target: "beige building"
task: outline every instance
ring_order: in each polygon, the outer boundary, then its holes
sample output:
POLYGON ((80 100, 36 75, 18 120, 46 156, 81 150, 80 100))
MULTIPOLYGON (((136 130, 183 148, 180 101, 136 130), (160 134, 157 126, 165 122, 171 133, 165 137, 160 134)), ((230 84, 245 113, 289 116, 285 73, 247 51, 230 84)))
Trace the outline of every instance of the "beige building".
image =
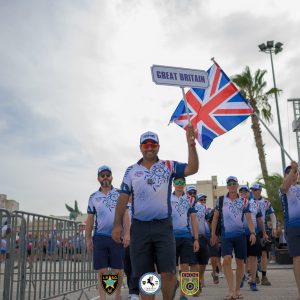
POLYGON ((212 176, 210 180, 201 180, 196 182, 196 184, 188 184, 188 186, 191 185, 195 185, 197 189, 197 193, 203 193, 207 196, 207 200, 206 205, 212 209, 215 205, 217 197, 223 195, 227 193, 227 187, 225 186, 218 186, 217 176, 212 176))
POLYGON ((16 200, 7 199, 7 195, 3 194, 0 194, 0 208, 5 209, 11 212, 17 210, 19 210, 19 202, 15 201, 16 200))

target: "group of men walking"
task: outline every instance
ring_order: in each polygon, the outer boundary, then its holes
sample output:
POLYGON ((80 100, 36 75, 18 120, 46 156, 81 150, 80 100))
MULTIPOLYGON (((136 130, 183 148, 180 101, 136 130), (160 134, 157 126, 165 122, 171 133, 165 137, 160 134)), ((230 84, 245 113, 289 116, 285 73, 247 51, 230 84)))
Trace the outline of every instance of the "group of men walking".
MULTIPOLYGON (((219 282, 218 272, 221 268, 219 256, 223 256, 223 268, 228 286, 228 293, 224 299, 243 299, 240 291, 245 279, 245 270, 251 274, 249 284, 251 290, 257 291, 257 256, 262 257, 262 272, 261 285, 271 285, 267 277, 267 245, 268 237, 265 224, 266 215, 270 216, 274 231, 276 227, 276 217, 269 201, 261 197, 261 186, 257 183, 251 186, 251 190, 246 186, 239 186, 237 178, 231 175, 227 179, 228 193, 218 198, 215 209, 206 207, 206 195, 197 192, 196 187, 190 186, 186 187, 186 177, 196 173, 199 165, 195 142, 195 133, 192 126, 186 129, 188 152, 188 163, 158 159, 159 141, 157 134, 148 131, 140 136, 140 150, 143 156, 137 163, 127 168, 120 189, 115 189, 112 185, 112 170, 107 166, 103 166, 98 169, 98 180, 101 188, 90 196, 88 207, 88 216, 86 230, 87 246, 89 250, 93 250, 94 268, 101 274, 107 274, 108 268, 122 280, 122 271, 125 267, 131 300, 138 300, 139 288, 138 284, 140 276, 149 272, 156 272, 160 274, 163 299, 173 300, 178 286, 178 272, 194 271, 199 273, 202 287, 204 282, 204 273, 210 257, 213 270, 212 275, 215 285, 219 282), (233 252, 236 262, 236 280, 234 285, 232 266, 233 252), (93 238, 92 232, 95 223, 93 238)), ((295 219, 289 223, 290 229, 296 224, 297 229, 290 232, 300 245, 300 189, 288 173, 280 193, 285 204, 285 216, 291 216, 289 198, 293 197, 299 201, 293 207, 297 208, 299 213, 291 213, 295 219), (291 186, 296 188, 292 197, 289 193, 291 186)), ((299 261, 300 253, 294 251, 295 275, 299 290, 299 261)), ((105 290, 99 284, 100 300, 106 300, 105 290)), ((115 300, 121 299, 120 284, 115 293, 115 300)), ((142 299, 153 299, 155 295, 141 294, 142 299)), ((295 167, 292 162, 290 169, 294 173, 295 167)), ((180 299, 185 300, 186 296, 181 293, 180 299)))

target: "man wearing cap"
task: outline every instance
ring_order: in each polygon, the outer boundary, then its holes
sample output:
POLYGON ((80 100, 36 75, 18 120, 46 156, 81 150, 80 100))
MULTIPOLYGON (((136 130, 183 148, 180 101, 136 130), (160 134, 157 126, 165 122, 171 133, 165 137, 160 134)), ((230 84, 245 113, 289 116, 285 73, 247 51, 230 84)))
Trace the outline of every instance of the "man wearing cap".
MULTIPOLYGON (((142 158, 135 164, 127 168, 121 187, 120 195, 116 209, 113 236, 114 240, 120 242, 120 237, 122 229, 122 220, 127 204, 130 195, 132 195, 132 210, 131 243, 130 247, 133 271, 134 275, 139 277, 148 272, 154 272, 155 268, 154 263, 156 263, 157 269, 161 275, 163 300, 171 300, 174 296, 176 281, 176 250, 171 217, 171 196, 172 180, 175 176, 182 178, 194 174, 198 171, 198 157, 195 145, 195 129, 191 126, 187 128, 186 134, 188 147, 188 163, 186 164, 168 160, 161 160, 158 158, 159 146, 159 140, 157 134, 152 132, 147 132, 141 135, 140 140, 140 150, 142 154, 142 158)), ((142 299, 153 299, 154 296, 142 294, 142 299)))
POLYGON ((298 164, 294 161, 292 161, 290 166, 285 169, 285 173, 282 185, 281 185, 279 193, 283 207, 285 232, 287 237, 287 241, 288 249, 290 255, 293 259, 294 274, 297 285, 298 291, 298 299, 300 299, 300 186, 298 183, 299 173, 298 168, 298 164))
MULTIPOLYGON (((263 198, 261 194, 262 192, 262 188, 261 184, 257 183, 254 183, 250 188, 252 192, 253 198, 259 205, 262 214, 262 218, 264 221, 265 231, 271 235, 276 236, 276 224, 277 222, 276 217, 274 213, 274 210, 271 204, 267 199, 263 198), (272 222, 272 232, 268 232, 266 218, 269 215, 272 222)), ((268 255, 269 257, 270 246, 271 245, 267 244, 262 247, 261 263, 262 267, 262 275, 261 284, 266 286, 270 286, 271 284, 266 275, 267 273, 268 255)), ((263 238, 262 233, 260 233, 260 238, 263 238)))
MULTIPOLYGON (((175 177, 173 181, 174 191, 171 196, 172 217, 173 229, 174 234, 176 243, 176 264, 180 259, 180 272, 189 272, 189 265, 193 263, 193 253, 199 251, 198 230, 198 225, 196 216, 196 212, 194 208, 190 206, 190 201, 188 196, 184 193, 185 185, 185 178, 179 177, 175 177), (189 223, 189 219, 191 220, 189 223)), ((180 300, 187 300, 187 297, 181 292, 180 300)))
POLYGON ((208 216, 208 209, 206 206, 206 200, 207 196, 202 193, 196 194, 196 201, 194 205, 195 210, 199 227, 198 229, 199 233, 199 250, 195 254, 195 258, 196 270, 199 274, 201 285, 202 288, 204 284, 204 275, 206 267, 208 263, 209 257, 208 246, 208 242, 210 238, 210 231, 209 226, 207 222, 208 216))
POLYGON ((211 242, 213 246, 218 242, 218 238, 216 234, 216 229, 218 221, 219 215, 221 216, 221 248, 223 259, 223 267, 228 287, 228 295, 223 299, 242 299, 243 296, 240 293, 240 285, 244 272, 244 261, 247 255, 246 248, 246 237, 243 222, 243 218, 246 217, 247 219, 250 232, 250 241, 252 245, 256 242, 256 235, 247 200, 240 198, 237 192, 238 188, 238 179, 234 176, 230 176, 226 179, 228 192, 225 196, 218 197, 212 223, 212 235, 211 242), (232 255, 234 249, 236 264, 236 284, 235 289, 233 282, 232 255))
MULTIPOLYGON (((111 268, 113 274, 118 274, 118 279, 121 283, 123 279, 123 263, 124 247, 128 247, 130 236, 130 222, 128 212, 124 214, 122 233, 123 240, 122 238, 123 245, 115 242, 112 238, 112 232, 115 210, 119 193, 112 185, 112 173, 110 167, 104 165, 98 168, 98 180, 100 184, 100 189, 95 192, 90 196, 87 211, 88 215, 86 223, 86 233, 87 247, 88 251, 93 250, 93 260, 94 268, 99 274, 99 281, 101 280, 100 274, 108 274, 108 268, 111 268), (93 237, 91 237, 95 220, 95 227, 93 237)), ((115 294, 115 300, 121 300, 121 284, 118 284, 115 294)), ((103 290, 101 282, 99 285, 99 291, 101 300, 106 300, 106 292, 103 290)))
POLYGON ((189 185, 186 189, 187 194, 189 198, 190 206, 194 206, 194 205, 196 201, 197 190, 195 186, 193 185, 189 185))
MULTIPOLYGON (((250 270, 251 279, 249 283, 251 291, 258 291, 256 285, 257 263, 257 256, 261 256, 262 249, 261 248, 261 243, 259 238, 257 238, 255 244, 251 245, 250 240, 250 233, 247 218, 244 218, 244 226, 246 234, 247 240, 247 267, 245 271, 250 270)), ((239 187, 239 194, 241 198, 248 200, 249 209, 251 214, 251 218, 255 228, 256 236, 259 236, 260 230, 264 239, 268 238, 265 231, 264 222, 260 208, 258 203, 254 199, 250 199, 250 193, 248 186, 244 185, 239 187)), ((241 285, 242 287, 245 277, 244 275, 241 285)))

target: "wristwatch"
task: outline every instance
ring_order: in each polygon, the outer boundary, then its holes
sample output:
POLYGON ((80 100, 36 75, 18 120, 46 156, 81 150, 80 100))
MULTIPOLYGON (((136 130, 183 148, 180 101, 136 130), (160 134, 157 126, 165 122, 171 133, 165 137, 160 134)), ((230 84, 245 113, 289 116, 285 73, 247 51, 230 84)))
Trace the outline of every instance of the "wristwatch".
POLYGON ((256 233, 255 232, 251 232, 250 235, 252 234, 256 236, 256 233))

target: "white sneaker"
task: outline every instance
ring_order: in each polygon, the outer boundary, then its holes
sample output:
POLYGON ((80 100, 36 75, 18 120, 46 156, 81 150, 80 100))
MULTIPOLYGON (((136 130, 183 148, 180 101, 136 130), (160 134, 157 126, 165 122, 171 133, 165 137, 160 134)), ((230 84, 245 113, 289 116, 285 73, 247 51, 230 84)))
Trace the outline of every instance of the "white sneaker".
POLYGON ((219 272, 219 278, 224 278, 224 273, 223 272, 219 272))
POLYGON ((132 297, 129 299, 134 300, 139 300, 139 295, 133 294, 129 295, 132 297))

